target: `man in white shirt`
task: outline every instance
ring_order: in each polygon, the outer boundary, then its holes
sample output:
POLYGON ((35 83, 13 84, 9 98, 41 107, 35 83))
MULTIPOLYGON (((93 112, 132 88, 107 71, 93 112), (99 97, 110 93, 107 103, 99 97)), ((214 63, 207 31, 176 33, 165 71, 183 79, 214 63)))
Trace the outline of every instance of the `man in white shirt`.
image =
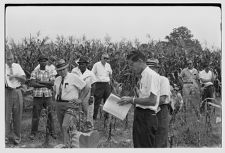
MULTIPOLYGON (((160 109, 158 113, 157 111, 158 127, 156 137, 156 147, 159 148, 163 148, 167 147, 168 130, 169 126, 169 108, 170 94, 170 84, 168 78, 164 77, 165 76, 160 76, 160 96, 159 105, 160 109)), ((158 73, 159 67, 158 65, 159 63, 157 59, 148 59, 146 63, 151 69, 158 73)))
POLYGON ((141 75, 140 85, 139 87, 138 98, 130 97, 126 96, 122 97, 120 102, 118 102, 118 104, 123 105, 130 103, 135 105, 133 127, 133 143, 135 148, 150 148, 155 147, 155 139, 158 125, 158 121, 156 115, 157 111, 158 111, 160 95, 160 76, 154 71, 147 66, 146 63, 145 55, 143 53, 136 51, 131 52, 127 57, 128 62, 132 69, 137 75, 141 75))
POLYGON ((197 107, 200 104, 193 103, 191 98, 190 98, 193 93, 196 93, 196 95, 199 95, 199 76, 198 72, 193 66, 193 62, 190 60, 187 61, 188 66, 182 70, 180 75, 182 80, 183 88, 183 95, 184 103, 186 107, 187 111, 188 110, 192 109, 193 106, 197 107), (192 102, 192 106, 191 104, 192 102))
POLYGON ((95 120, 97 119, 98 111, 100 104, 103 98, 103 100, 104 104, 105 102, 109 96, 111 92, 111 86, 110 86, 112 79, 112 70, 110 65, 107 61, 109 60, 109 56, 107 53, 103 53, 101 57, 101 61, 98 62, 93 65, 92 71, 95 75, 96 77, 96 81, 95 86, 96 86, 94 95, 95 99, 94 104, 94 110, 93 119, 95 120))
POLYGON ((214 78, 215 78, 212 71, 209 68, 209 67, 208 63, 205 63, 204 66, 204 70, 200 71, 199 76, 200 80, 200 84, 201 83, 203 88, 202 101, 206 98, 213 98, 214 90, 213 86, 214 78))
POLYGON ((19 64, 15 63, 14 62, 14 57, 12 53, 10 52, 6 52, 5 76, 5 139, 6 143, 8 143, 10 138, 9 139, 10 131, 12 131, 13 132, 12 137, 14 144, 19 144, 21 140, 21 125, 23 106, 23 99, 21 89, 20 90, 22 83, 24 83, 26 79, 25 73, 19 64), (13 128, 12 130, 10 125, 11 121, 13 122, 13 128), (11 119, 11 113, 12 114, 12 121, 11 119))
POLYGON ((57 102, 56 109, 58 119, 60 126, 61 131, 63 138, 63 143, 66 147, 70 147, 69 133, 68 132, 70 125, 72 125, 75 132, 77 131, 76 126, 78 124, 79 116, 79 110, 74 111, 76 110, 70 108, 74 108, 74 104, 80 105, 79 104, 83 103, 84 99, 87 95, 89 91, 88 87, 83 79, 72 73, 68 73, 68 68, 69 64, 66 63, 65 60, 61 59, 62 60, 59 60, 56 66, 56 70, 59 75, 55 80, 54 84, 55 98, 57 102))
POLYGON ((93 120, 94 102, 94 95, 95 85, 94 85, 96 81, 95 74, 94 76, 93 72, 87 69, 88 62, 88 58, 84 56, 81 56, 77 62, 78 63, 78 67, 77 67, 72 70, 72 74, 73 73, 77 75, 83 79, 86 83, 90 89, 88 94, 85 98, 82 104, 83 105, 83 109, 87 117, 87 127, 89 130, 93 129, 93 120))

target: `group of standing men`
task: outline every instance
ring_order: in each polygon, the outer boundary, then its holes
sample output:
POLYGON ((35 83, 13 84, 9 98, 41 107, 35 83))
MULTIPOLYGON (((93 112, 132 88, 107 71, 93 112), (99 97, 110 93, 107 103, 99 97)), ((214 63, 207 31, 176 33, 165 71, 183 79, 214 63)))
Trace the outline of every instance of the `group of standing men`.
MULTIPOLYGON (((112 76, 112 70, 110 65, 108 62, 110 56, 106 53, 102 53, 101 60, 93 65, 92 71, 88 70, 87 67, 89 61, 87 57, 80 57, 78 62, 78 67, 74 68, 70 73, 68 69, 69 64, 62 59, 58 60, 55 66, 55 70, 47 67, 48 58, 44 56, 40 56, 38 60, 40 65, 31 73, 30 84, 34 89, 33 94, 34 98, 33 103, 33 109, 31 131, 30 137, 32 140, 36 136, 38 129, 38 125, 40 117, 40 113, 43 107, 48 109, 48 125, 50 134, 53 138, 57 137, 54 130, 54 124, 52 114, 52 100, 55 100, 57 116, 61 131, 63 144, 68 146, 69 140, 68 129, 72 120, 78 121, 78 115, 73 116, 71 113, 79 113, 72 109, 74 104, 80 104, 87 117, 87 127, 92 130, 94 126, 93 120, 97 120, 98 110, 102 99, 105 102, 111 92, 112 76)), ((129 65, 136 74, 140 76, 138 83, 137 96, 135 97, 122 96, 119 105, 125 105, 129 103, 133 104, 135 108, 134 112, 133 131, 133 141, 134 147, 148 148, 155 147, 167 147, 168 128, 169 120, 170 85, 169 81, 166 77, 158 75, 158 60, 147 60, 144 54, 138 51, 132 51, 127 57, 129 65)), ((6 124, 5 128, 6 134, 6 144, 9 140, 11 118, 11 113, 13 120, 12 139, 15 144, 19 144, 21 140, 21 125, 23 102, 22 94, 20 88, 26 79, 25 74, 20 65, 16 63, 13 63, 13 57, 12 53, 8 52, 6 54, 5 98, 6 124)), ((193 79, 197 79, 199 77, 191 66, 181 72, 181 76, 183 84, 184 97, 189 94, 190 84, 196 84, 193 79)), ((208 71, 206 68, 205 72, 201 72, 200 78, 203 83, 209 82, 208 71)))
MULTIPOLYGON (((55 65, 48 65, 48 58, 41 54, 38 59, 39 65, 32 71, 29 84, 33 89, 33 107, 31 129, 31 133, 29 138, 33 140, 36 136, 38 131, 38 127, 41 111, 44 107, 47 111, 47 126, 48 126, 50 135, 55 139, 57 136, 55 132, 53 117, 53 104, 54 102, 62 137, 62 142, 66 147, 69 143, 69 135, 68 130, 70 125, 73 124, 77 125, 80 107, 86 116, 86 125, 88 130, 93 130, 94 126, 93 119, 96 120, 101 99, 106 100, 111 92, 110 81, 112 78, 112 71, 111 67, 107 62, 109 58, 108 54, 104 53, 101 58, 101 61, 94 64, 92 71, 88 70, 87 67, 89 61, 87 57, 82 56, 77 63, 78 67, 74 68, 70 73, 68 68, 69 64, 62 59, 56 61, 55 65), (73 107, 78 106, 78 109, 73 107)), ((23 106, 23 97, 20 89, 26 80, 25 73, 19 64, 13 62, 14 57, 11 52, 6 52, 5 93, 5 108, 6 115, 5 120, 6 124, 5 129, 5 137, 6 143, 12 140, 14 144, 19 144, 21 140, 21 126, 23 106)), ((76 126, 73 126, 73 130, 76 130, 76 126)))

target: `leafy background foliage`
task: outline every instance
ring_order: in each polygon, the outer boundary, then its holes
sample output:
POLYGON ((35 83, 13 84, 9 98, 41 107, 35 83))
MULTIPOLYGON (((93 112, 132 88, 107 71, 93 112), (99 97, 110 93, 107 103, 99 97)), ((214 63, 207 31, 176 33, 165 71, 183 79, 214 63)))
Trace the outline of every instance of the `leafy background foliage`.
POLYGON ((31 73, 38 63, 37 60, 40 54, 44 54, 48 57, 55 56, 59 59, 62 58, 70 63, 70 69, 76 66, 76 60, 82 55, 89 57, 90 61, 89 68, 92 68, 94 63, 100 60, 100 57, 103 52, 107 52, 110 56, 110 61, 113 71, 113 76, 116 81, 124 83, 123 89, 129 90, 135 85, 136 81, 135 77, 126 62, 126 55, 133 50, 137 50, 141 51, 149 58, 157 58, 160 63, 161 69, 160 71, 163 76, 173 72, 178 71, 179 68, 184 68, 188 59, 192 59, 194 61, 194 65, 198 70, 202 70, 202 65, 206 62, 210 62, 212 69, 217 69, 219 72, 221 68, 221 49, 214 49, 202 48, 201 45, 197 39, 193 39, 193 36, 188 28, 181 26, 182 27, 174 28, 173 30, 169 35, 165 36, 166 41, 153 41, 149 35, 146 35, 149 39, 148 43, 143 44, 137 39, 133 42, 124 39, 119 42, 112 42, 110 36, 106 35, 104 41, 96 39, 88 40, 84 34, 81 38, 76 38, 72 36, 66 38, 63 36, 58 36, 54 42, 47 37, 40 39, 40 31, 34 36, 29 36, 29 38, 24 38, 21 43, 16 43, 12 40, 6 42, 6 51, 10 50, 15 54, 16 60, 20 64, 27 74, 31 73))

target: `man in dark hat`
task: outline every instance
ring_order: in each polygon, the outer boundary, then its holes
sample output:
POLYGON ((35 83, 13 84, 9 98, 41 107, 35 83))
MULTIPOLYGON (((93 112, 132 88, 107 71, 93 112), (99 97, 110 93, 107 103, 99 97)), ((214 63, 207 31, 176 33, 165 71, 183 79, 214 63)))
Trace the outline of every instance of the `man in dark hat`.
POLYGON ((23 99, 21 89, 21 85, 25 82, 26 78, 25 74, 23 70, 19 64, 15 63, 14 62, 14 57, 12 53, 10 52, 6 52, 5 76, 5 139, 6 143, 8 143, 10 138, 10 131, 14 132, 12 133, 12 139, 15 144, 19 144, 21 140, 21 125, 23 106, 23 99), (12 120, 13 124, 13 128, 12 130, 10 124, 12 120), (11 117, 12 114, 12 119, 11 117))
POLYGON ((33 102, 33 110, 32 119, 31 132, 30 139, 34 139, 37 133, 41 110, 44 108, 49 110, 46 112, 50 112, 47 115, 49 122, 47 123, 49 128, 50 135, 54 138, 56 138, 54 130, 54 126, 52 112, 52 106, 51 108, 52 102, 52 89, 54 82, 55 78, 53 73, 47 69, 46 70, 46 66, 48 59, 46 56, 42 55, 41 54, 38 60, 40 67, 34 70, 31 74, 31 86, 34 87, 33 94, 34 97, 33 102))
MULTIPOLYGON (((170 93, 171 95, 170 88, 170 84, 168 78, 164 77, 165 76, 160 76, 160 93, 159 108, 160 108, 156 115, 157 115, 158 122, 158 126, 156 134, 156 147, 159 148, 163 148, 167 147, 167 142, 169 126, 169 110, 170 104, 169 106, 170 98, 170 93)), ((146 63, 151 69, 158 73, 159 65, 158 67, 159 61, 156 59, 148 59, 146 63)))
MULTIPOLYGON (((56 56, 50 56, 50 58, 49 58, 47 63, 45 67, 47 70, 52 71, 53 75, 56 76, 57 74, 56 70, 55 69, 55 62, 57 58, 56 56)), ((40 68, 40 64, 38 64, 34 70, 39 69, 40 68)))
POLYGON ((68 134, 69 128, 71 125, 73 128, 73 132, 77 133, 76 125, 77 126, 78 125, 79 115, 79 107, 78 110, 72 109, 73 108, 75 103, 77 105, 82 104, 89 91, 89 87, 88 87, 83 79, 79 77, 73 73, 68 73, 68 68, 69 64, 66 63, 65 60, 61 59, 57 62, 56 66, 56 70, 59 75, 55 80, 54 84, 55 98, 57 102, 56 109, 58 119, 60 126, 61 131, 63 140, 63 144, 67 147, 71 147, 70 145, 69 132, 68 134))
POLYGON ((92 71, 90 71, 87 67, 87 66, 89 62, 87 57, 83 56, 81 56, 78 61, 78 67, 74 68, 72 71, 72 73, 74 73, 83 79, 91 90, 90 90, 88 94, 84 100, 83 105, 83 109, 85 113, 87 116, 87 128, 90 130, 92 130, 94 125, 93 124, 93 120, 94 102, 94 93, 95 87, 94 83, 96 82, 96 78, 92 71))

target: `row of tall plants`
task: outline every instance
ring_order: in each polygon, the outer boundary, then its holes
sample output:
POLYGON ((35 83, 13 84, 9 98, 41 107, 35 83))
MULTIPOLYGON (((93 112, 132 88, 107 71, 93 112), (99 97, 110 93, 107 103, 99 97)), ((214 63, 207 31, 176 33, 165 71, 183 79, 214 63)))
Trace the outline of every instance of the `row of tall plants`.
POLYGON ((131 41, 124 39, 118 42, 112 42, 110 36, 106 36, 102 42, 100 39, 87 39, 84 34, 80 39, 73 36, 66 37, 62 36, 57 36, 55 41, 51 40, 46 36, 45 37, 41 36, 39 31, 35 36, 29 36, 23 39, 20 43, 15 43, 13 39, 6 41, 6 51, 11 51, 14 53, 16 61, 20 64, 27 74, 31 73, 32 71, 38 64, 37 60, 40 54, 44 54, 48 57, 54 56, 59 59, 62 58, 70 63, 70 70, 76 65, 76 61, 82 54, 90 58, 89 68, 91 69, 94 63, 100 60, 100 57, 103 52, 107 52, 110 56, 110 63, 113 70, 113 76, 116 81, 124 83, 124 88, 128 90, 135 85, 136 80, 126 61, 126 55, 130 53, 131 51, 136 50, 142 51, 148 58, 156 58, 159 60, 161 68, 160 73, 164 75, 177 71, 185 67, 187 59, 191 59, 194 61, 194 65, 198 70, 202 69, 204 63, 209 62, 212 68, 221 71, 221 49, 215 49, 203 48, 198 40, 193 38, 193 36, 188 28, 181 26, 173 29, 171 33, 165 37, 165 41, 158 41, 152 40, 148 34, 149 41, 146 43, 141 42, 137 39, 131 41))

